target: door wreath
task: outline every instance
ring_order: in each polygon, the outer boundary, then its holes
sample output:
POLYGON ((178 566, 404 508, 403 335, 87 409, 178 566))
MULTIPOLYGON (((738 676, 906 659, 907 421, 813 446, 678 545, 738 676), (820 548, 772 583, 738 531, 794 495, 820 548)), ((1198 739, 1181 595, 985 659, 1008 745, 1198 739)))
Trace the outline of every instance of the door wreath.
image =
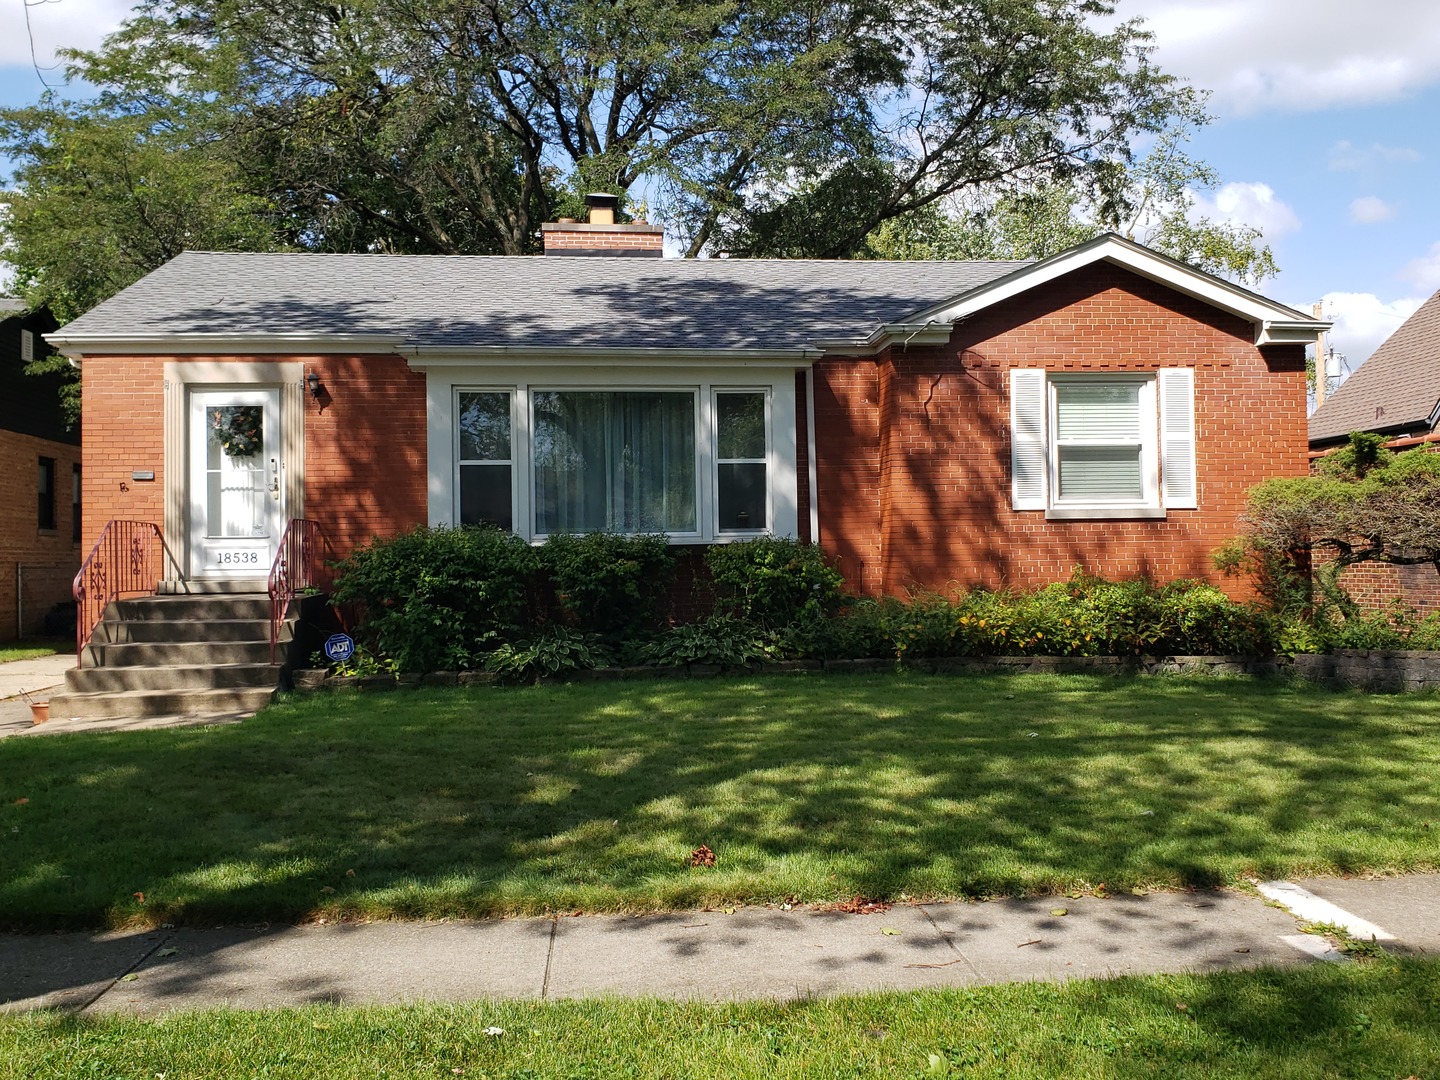
POLYGON ((210 409, 211 437, 218 441, 223 451, 228 457, 237 458, 249 457, 263 450, 263 406, 227 406, 210 409))

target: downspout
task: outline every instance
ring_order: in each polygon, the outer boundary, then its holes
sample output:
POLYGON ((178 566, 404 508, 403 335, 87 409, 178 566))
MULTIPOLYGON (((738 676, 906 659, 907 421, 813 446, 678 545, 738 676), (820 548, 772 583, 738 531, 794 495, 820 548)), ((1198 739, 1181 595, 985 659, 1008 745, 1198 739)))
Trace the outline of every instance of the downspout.
POLYGON ((820 543, 818 499, 818 469, 816 453, 816 440, 814 390, 814 373, 812 365, 805 368, 807 445, 807 470, 808 474, 810 543, 818 547, 820 543))

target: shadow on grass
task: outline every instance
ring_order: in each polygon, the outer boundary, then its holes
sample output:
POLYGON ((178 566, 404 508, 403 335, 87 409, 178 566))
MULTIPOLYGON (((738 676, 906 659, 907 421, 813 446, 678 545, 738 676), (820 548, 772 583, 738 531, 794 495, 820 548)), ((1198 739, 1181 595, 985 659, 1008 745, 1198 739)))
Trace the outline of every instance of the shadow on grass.
POLYGON ((19 929, 255 921, 313 916, 442 917, 580 910, 646 910, 725 902, 1023 894, 1091 884, 1209 885, 1255 875, 1433 868, 1440 817, 1440 751, 1433 737, 1440 701, 1378 698, 1239 681, 1117 680, 1083 677, 959 678, 900 676, 671 681, 300 699, 282 704, 237 727, 0 742, 0 926, 19 929), (689 853, 703 843, 718 853, 714 869, 690 869, 689 853))

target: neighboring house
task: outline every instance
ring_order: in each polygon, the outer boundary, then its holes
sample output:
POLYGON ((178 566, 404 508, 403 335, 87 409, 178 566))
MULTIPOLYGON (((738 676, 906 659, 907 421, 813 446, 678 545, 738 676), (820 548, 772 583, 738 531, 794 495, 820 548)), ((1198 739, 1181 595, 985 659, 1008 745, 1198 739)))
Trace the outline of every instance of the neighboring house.
POLYGON ((49 338, 83 366, 86 543, 113 517, 158 522, 192 589, 262 589, 287 518, 317 519, 336 551, 424 523, 493 522, 528 539, 588 529, 667 533, 676 545, 704 546, 769 533, 818 541, 863 592, 1040 585, 1082 569, 1109 576, 1216 577, 1209 556, 1235 532, 1248 487, 1268 477, 1306 471, 1304 349, 1325 323, 1111 235, 1040 262, 898 262, 662 259, 659 227, 609 224, 597 213, 590 222, 545 225, 547 258, 185 253, 49 338))
POLYGON ((25 363, 46 347, 42 337, 57 325, 46 310, 27 315, 23 301, 0 298, 0 641, 42 634, 52 609, 71 600, 71 582, 80 564, 80 433, 66 428, 60 406, 60 376, 32 376, 24 373, 25 363))
POLYGON ((1344 442, 1352 431, 1366 431, 1398 438, 1421 437, 1435 432, 1440 421, 1440 292, 1435 293, 1389 336, 1379 347, 1309 418, 1309 439, 1313 449, 1321 450, 1344 442))
MULTIPOLYGON (((1440 330, 1440 292, 1435 293, 1407 319, 1326 401, 1309 419, 1309 439, 1313 451, 1323 451, 1344 443, 1351 432, 1362 431, 1390 436, 1392 448, 1399 449, 1440 441, 1440 330)), ((1440 576, 1432 565, 1399 566, 1368 562, 1346 570, 1341 582, 1362 607, 1379 609, 1398 599, 1427 614, 1440 611, 1440 576)))

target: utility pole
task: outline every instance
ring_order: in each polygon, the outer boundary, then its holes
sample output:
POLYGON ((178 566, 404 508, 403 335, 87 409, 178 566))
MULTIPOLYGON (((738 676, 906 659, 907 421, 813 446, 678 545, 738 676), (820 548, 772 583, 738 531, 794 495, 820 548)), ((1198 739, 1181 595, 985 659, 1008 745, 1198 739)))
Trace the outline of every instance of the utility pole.
MULTIPOLYGON (((1317 333, 1315 352, 1315 397, 1317 410, 1324 404, 1326 388, 1326 333, 1322 330, 1317 333)), ((1312 313, 1315 319, 1320 320, 1323 316, 1323 302, 1315 302, 1312 307, 1312 313)))

